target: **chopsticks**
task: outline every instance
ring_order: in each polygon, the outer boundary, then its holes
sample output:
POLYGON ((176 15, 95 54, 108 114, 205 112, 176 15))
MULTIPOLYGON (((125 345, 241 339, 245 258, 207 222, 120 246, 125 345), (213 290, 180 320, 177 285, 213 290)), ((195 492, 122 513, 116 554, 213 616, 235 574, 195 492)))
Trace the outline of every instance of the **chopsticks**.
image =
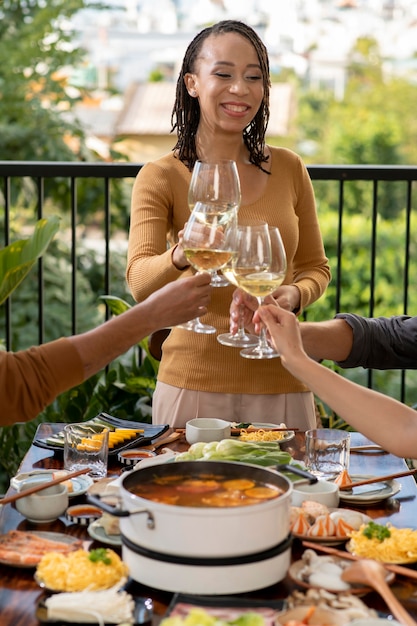
POLYGON ((8 496, 0 500, 0 505, 8 504, 22 498, 47 488, 66 481, 76 477, 83 474, 87 474, 90 470, 90 468, 85 468, 80 470, 61 476, 50 481, 45 481, 28 489, 18 492, 10 496, 8 496))
POLYGON ((382 476, 376 476, 369 479, 359 481, 350 483, 342 486, 339 486, 339 490, 350 490, 355 487, 371 484, 378 482, 383 482, 391 480, 402 477, 408 476, 417 473, 417 468, 414 469, 393 474, 382 476))
MULTIPOLYGON (((327 546, 321 544, 305 541, 301 542, 304 547, 319 551, 342 558, 349 560, 360 560, 363 558, 350 553, 327 546)), ((392 564, 382 563, 386 570, 390 571, 398 575, 405 576, 417 580, 417 571, 403 566, 392 564)))
POLYGON ((387 454, 387 451, 380 446, 376 444, 364 444, 366 445, 351 446, 350 448, 350 452, 373 451, 382 453, 387 454))

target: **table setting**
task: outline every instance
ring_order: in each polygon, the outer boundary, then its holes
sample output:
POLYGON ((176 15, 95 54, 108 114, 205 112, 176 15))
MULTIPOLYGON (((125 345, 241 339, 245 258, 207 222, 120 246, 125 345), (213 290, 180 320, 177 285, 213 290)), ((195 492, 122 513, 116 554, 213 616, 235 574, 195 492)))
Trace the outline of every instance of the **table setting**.
MULTIPOLYGON (((22 484, 28 479, 32 497, 45 493, 54 485, 70 484, 88 473, 72 476, 64 467, 64 450, 52 450, 34 443, 25 457, 0 510, 0 612, 5 626, 80 623, 63 619, 62 614, 82 599, 67 594, 115 594, 114 584, 107 589, 50 592, 35 576, 41 560, 49 558, 51 546, 61 552, 59 560, 68 563, 79 553, 96 568, 113 559, 113 552, 126 569, 119 591, 126 595, 131 614, 128 620, 108 622, 110 612, 103 623, 164 623, 168 626, 180 606, 202 609, 213 618, 213 626, 224 625, 230 619, 254 613, 255 626, 269 624, 280 625, 291 619, 302 623, 331 624, 346 623, 356 626, 354 619, 382 619, 395 617, 399 623, 411 626, 417 613, 413 592, 417 572, 413 564, 417 558, 412 556, 409 563, 378 563, 383 570, 385 587, 382 596, 369 581, 345 582, 345 590, 334 588, 336 579, 341 580, 352 565, 379 562, 347 549, 354 535, 370 525, 372 532, 408 532, 414 541, 414 500, 417 493, 415 479, 403 460, 390 454, 375 453, 372 443, 358 433, 350 433, 351 452, 346 456, 349 476, 355 480, 359 474, 377 478, 375 485, 385 483, 383 477, 395 475, 400 489, 375 501, 371 498, 359 504, 345 501, 341 495, 350 491, 339 488, 334 499, 334 482, 310 474, 306 452, 306 433, 295 430, 290 438, 283 437, 280 441, 240 441, 240 433, 231 433, 240 425, 232 424, 229 437, 215 441, 188 443, 185 433, 162 427, 155 437, 145 437, 143 448, 156 446, 152 456, 129 465, 122 463, 118 454, 108 454, 107 478, 91 481, 86 489, 68 498, 67 508, 52 521, 37 524, 23 516, 15 505, 25 500, 22 484), (256 465, 233 460, 184 460, 193 446, 225 446, 224 442, 247 446, 275 448, 274 455, 280 454, 286 471, 277 470, 276 456, 272 456, 274 465, 256 465), (37 545, 38 562, 28 566, 1 559, 1 551, 13 537, 16 546, 29 536, 31 540, 45 542, 42 548, 37 545), (176 489, 207 490, 201 494, 203 505, 192 507, 189 491, 184 505, 148 500, 151 478, 156 475, 159 482, 168 481, 169 489, 160 485, 165 497, 172 497, 176 489), (313 517, 329 519, 342 535, 333 537, 294 532, 292 524, 302 511, 314 526, 313 517), (231 497, 247 498, 251 490, 262 497, 256 503, 236 504, 231 497), (93 506, 97 498, 99 502, 97 516, 82 515, 83 507, 93 506), (310 483, 298 475, 288 472, 288 467, 299 468, 313 478, 310 483), (46 599, 63 595, 64 609, 57 598, 49 616, 46 599), (232 492, 216 491, 220 478, 233 488, 232 492), (323 558, 324 570, 312 573, 311 561, 320 564, 323 558), (369 453, 353 448, 371 446, 369 453), (331 612, 322 617, 323 606, 331 612), (223 505, 206 508, 212 502, 223 505), (156 445, 170 436, 165 445, 156 445), (178 488, 173 483, 173 469, 178 488), (325 587, 331 576, 333 584, 325 587)), ((62 432, 63 424, 42 424, 35 436, 36 442, 62 432)), ((193 624, 181 608, 178 624, 193 624)), ((256 421, 253 426, 244 424, 245 430, 263 431, 256 421)), ((97 616, 89 615, 84 623, 99 623, 97 616)), ((279 434, 278 425, 270 425, 270 431, 279 434)), ((141 448, 140 441, 134 441, 135 450, 141 448)))

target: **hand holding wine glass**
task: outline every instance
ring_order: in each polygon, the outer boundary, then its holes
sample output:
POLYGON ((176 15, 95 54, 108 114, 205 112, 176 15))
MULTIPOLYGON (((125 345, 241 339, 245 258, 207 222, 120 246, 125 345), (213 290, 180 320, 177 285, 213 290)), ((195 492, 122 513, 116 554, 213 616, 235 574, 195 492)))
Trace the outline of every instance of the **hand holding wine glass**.
MULTIPOLYGON (((226 212, 218 211, 216 207, 209 204, 197 203, 192 212, 184 231, 182 243, 185 255, 189 263, 199 272, 208 272, 212 275, 229 261, 235 252, 235 241, 236 215, 235 211, 226 212)), ((217 331, 213 326, 202 324, 199 319, 192 330, 202 333, 212 333, 217 331)))
MULTIPOLYGON (((233 270, 236 281, 240 288, 257 298, 259 305, 262 305, 266 296, 272 294, 282 283, 285 277, 287 266, 285 250, 280 233, 278 228, 270 227, 265 223, 239 226, 237 242, 237 252, 233 261, 233 270)), ((267 341, 265 328, 262 326, 257 347, 242 350, 240 354, 245 358, 256 359, 266 359, 275 358, 280 356, 267 341)))

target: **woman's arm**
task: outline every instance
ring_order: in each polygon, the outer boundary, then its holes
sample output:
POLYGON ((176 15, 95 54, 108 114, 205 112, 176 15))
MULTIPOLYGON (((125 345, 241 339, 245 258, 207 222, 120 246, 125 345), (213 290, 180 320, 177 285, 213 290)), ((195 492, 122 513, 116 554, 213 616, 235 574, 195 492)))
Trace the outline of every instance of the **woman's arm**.
POLYGON ((311 390, 335 411, 342 419, 390 452, 399 456, 414 458, 417 447, 417 413, 409 407, 387 396, 356 384, 346 379, 308 357, 303 347, 298 319, 293 314, 278 307, 269 305, 261 308, 254 314, 254 322, 265 324, 276 349, 280 352, 283 365, 295 376, 309 386, 311 390))

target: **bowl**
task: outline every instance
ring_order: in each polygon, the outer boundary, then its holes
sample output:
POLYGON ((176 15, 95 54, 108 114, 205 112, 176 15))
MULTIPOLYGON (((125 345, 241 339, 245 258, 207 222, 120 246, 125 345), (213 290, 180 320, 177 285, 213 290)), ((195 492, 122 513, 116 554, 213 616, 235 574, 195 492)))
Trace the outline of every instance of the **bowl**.
POLYGON ((154 451, 144 449, 136 448, 132 448, 119 452, 118 457, 119 462, 126 465, 134 465, 144 459, 151 458, 157 455, 154 451))
POLYGON ((305 484, 305 483, 297 485, 297 481, 293 484, 293 488, 291 500, 293 506, 301 506, 304 501, 314 501, 324 505, 330 508, 337 508, 339 504, 339 489, 337 484, 323 480, 319 480, 315 483, 311 484, 305 484))
MULTIPOLYGON (((61 483, 43 489, 43 490, 24 497, 19 498, 15 502, 15 507, 27 520, 37 523, 43 523, 52 522, 65 513, 69 503, 69 499, 67 487, 61 483)), ((27 483, 23 483, 20 488, 20 493, 37 485, 33 480, 27 483)), ((38 484, 45 484, 45 480, 40 480, 38 484)))
POLYGON ((223 439, 231 437, 231 423, 222 419, 212 418, 195 418, 187 422, 185 436, 187 441, 190 445, 199 442, 206 442, 219 441, 223 439))
POLYGON ((66 511, 66 518, 72 523, 87 526, 92 522, 98 519, 103 515, 103 511, 97 507, 93 505, 87 504, 81 504, 68 507, 66 511))
POLYGON ((342 626, 349 622, 349 618, 342 611, 316 606, 298 606, 291 609, 285 610, 277 614, 275 626, 284 626, 293 620, 308 625, 342 626))

